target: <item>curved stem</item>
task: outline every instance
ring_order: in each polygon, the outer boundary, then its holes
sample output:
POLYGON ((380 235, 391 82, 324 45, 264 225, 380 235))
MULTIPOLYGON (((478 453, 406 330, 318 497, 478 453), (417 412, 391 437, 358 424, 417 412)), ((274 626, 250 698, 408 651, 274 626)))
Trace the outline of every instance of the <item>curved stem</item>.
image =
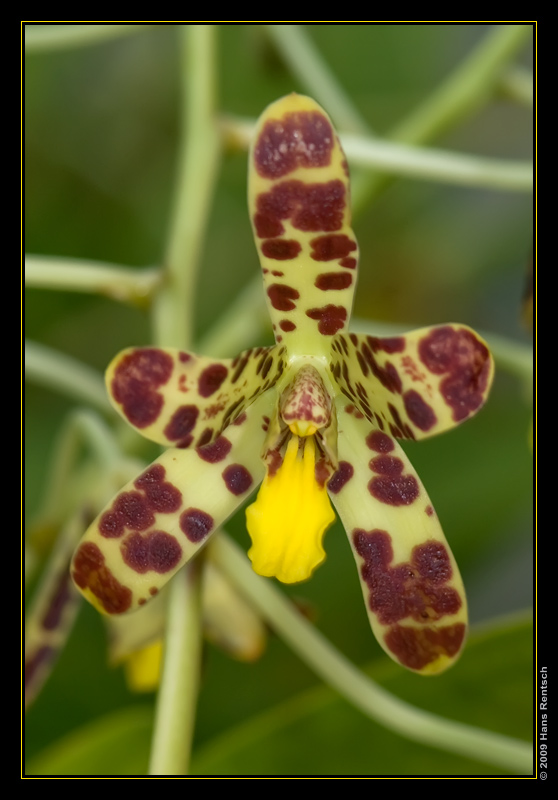
POLYGON ((49 388, 96 408, 104 414, 112 413, 112 408, 108 399, 102 375, 92 368, 73 358, 42 344, 26 340, 25 345, 25 377, 38 384, 49 388))
MULTIPOLYGON (((532 25, 502 25, 493 29, 477 46, 450 74, 443 83, 434 90, 428 98, 415 109, 398 125, 391 132, 388 139, 401 143, 419 145, 430 141, 476 110, 491 96, 508 64, 532 33, 532 25)), ((352 192, 353 216, 369 203, 371 199, 389 184, 391 177, 384 175, 368 175, 352 192)))
POLYGON ((272 627, 318 675, 364 713, 403 737, 494 765, 518 774, 532 774, 532 749, 530 744, 488 731, 439 717, 402 701, 377 685, 341 654, 322 636, 268 580, 261 578, 253 572, 244 555, 230 539, 221 533, 212 546, 213 558, 220 568, 246 597, 256 606, 272 627))
POLYGON ((161 271, 155 268, 138 269, 81 259, 28 255, 25 259, 25 283, 28 287, 102 294, 118 301, 144 305, 148 303, 152 294, 161 281, 161 271))

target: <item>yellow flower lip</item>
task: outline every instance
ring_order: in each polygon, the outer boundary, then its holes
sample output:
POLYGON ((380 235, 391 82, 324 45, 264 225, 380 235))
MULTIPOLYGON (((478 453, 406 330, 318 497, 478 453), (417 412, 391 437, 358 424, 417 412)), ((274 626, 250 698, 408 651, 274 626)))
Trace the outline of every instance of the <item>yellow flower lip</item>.
POLYGON ((267 474, 263 482, 256 500, 246 511, 247 528, 253 543, 248 553, 255 571, 264 577, 275 577, 283 583, 297 583, 308 579, 314 570, 325 558, 322 540, 325 532, 335 519, 326 489, 317 482, 315 474, 315 444, 313 436, 307 434, 302 443, 296 435, 289 440, 282 465, 273 475, 267 474))

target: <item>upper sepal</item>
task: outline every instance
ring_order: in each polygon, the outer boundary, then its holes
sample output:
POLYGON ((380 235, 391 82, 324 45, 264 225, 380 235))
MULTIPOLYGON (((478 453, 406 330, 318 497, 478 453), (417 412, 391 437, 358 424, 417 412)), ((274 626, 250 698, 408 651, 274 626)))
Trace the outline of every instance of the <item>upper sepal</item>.
POLYGON ((292 93, 267 107, 258 121, 250 154, 249 177, 249 208, 256 245, 261 264, 269 309, 277 342, 284 341, 290 353, 322 355, 326 353, 332 336, 348 327, 356 281, 358 247, 350 222, 349 174, 346 159, 331 121, 323 109, 311 98, 292 93))

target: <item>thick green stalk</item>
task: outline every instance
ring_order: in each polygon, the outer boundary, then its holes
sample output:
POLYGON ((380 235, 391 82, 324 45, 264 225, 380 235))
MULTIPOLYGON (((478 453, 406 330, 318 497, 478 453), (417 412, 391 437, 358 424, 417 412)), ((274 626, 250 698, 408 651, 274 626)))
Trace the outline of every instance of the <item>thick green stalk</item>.
MULTIPOLYGON (((205 234, 218 163, 219 137, 216 121, 214 92, 215 56, 214 28, 210 25, 191 25, 183 29, 184 120, 177 188, 165 266, 166 279, 154 301, 155 343, 160 346, 170 345, 188 348, 192 339, 195 284, 201 249, 205 234)), ((201 649, 200 584, 198 569, 195 565, 186 567, 183 574, 171 584, 165 640, 163 672, 157 703, 149 770, 151 775, 187 775, 196 710, 201 649)))
POLYGON ((182 104, 182 134, 177 169, 178 174, 164 265, 164 280, 154 304, 154 339, 159 346, 175 346, 187 348, 192 343, 195 290, 200 257, 207 227, 211 201, 219 164, 220 140, 215 111, 215 31, 212 25, 191 25, 182 29, 183 45, 182 72, 184 76, 182 104))

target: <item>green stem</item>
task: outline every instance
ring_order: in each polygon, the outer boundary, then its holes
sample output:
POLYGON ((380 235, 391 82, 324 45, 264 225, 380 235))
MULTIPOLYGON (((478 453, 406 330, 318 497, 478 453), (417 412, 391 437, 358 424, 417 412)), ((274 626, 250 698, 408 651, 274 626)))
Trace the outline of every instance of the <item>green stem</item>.
POLYGON ((439 717, 400 700, 377 685, 333 647, 268 580, 261 578, 254 573, 240 549, 222 533, 212 545, 213 558, 222 571, 259 610, 272 627, 318 675, 369 717, 406 738, 447 751, 452 752, 520 774, 532 774, 532 748, 528 743, 439 717))
POLYGON ((36 26, 25 25, 25 47, 26 53, 33 53, 65 49, 77 48, 100 43, 131 34, 135 34, 155 26, 152 25, 112 24, 78 24, 74 25, 44 25, 40 27, 36 26))
MULTIPOLYGON (((157 296, 153 307, 156 344, 189 347, 192 339, 195 278, 209 214, 210 203, 217 173, 219 141, 215 112, 214 84, 216 63, 215 54, 215 31, 212 25, 192 25, 182 29, 185 60, 183 65, 184 83, 183 105, 185 118, 183 128, 178 181, 166 261, 166 279, 157 296)), ((187 566, 182 576, 173 581, 170 592, 163 671, 156 709, 150 765, 150 775, 187 775, 197 701, 201 648, 200 581, 195 567, 187 566)))
MULTIPOLYGON (((467 58, 462 61, 443 83, 434 90, 431 95, 391 131, 389 139, 396 142, 416 145, 423 144, 435 138, 481 107, 492 95, 510 61, 532 33, 532 25, 503 25, 492 29, 467 58)), ((390 178, 384 175, 369 175, 352 190, 352 203, 354 216, 367 205, 371 199, 389 184, 390 178)))
POLYGON ((161 271, 155 268, 138 269, 80 259, 29 255, 25 259, 25 283, 27 287, 101 294, 118 301, 131 303, 142 306, 146 305, 161 281, 161 271))
POLYGON ((59 516, 64 517, 67 504, 67 495, 69 480, 75 472, 79 461, 80 452, 83 445, 90 449, 99 464, 100 471, 110 473, 121 459, 121 453, 112 433, 103 420, 89 410, 81 409, 71 413, 65 423, 56 443, 53 461, 48 471, 49 479, 42 507, 37 516, 43 519, 55 519, 59 516))
POLYGON ((165 280, 158 293, 154 309, 155 339, 158 345, 188 347, 192 340, 196 278, 219 164, 220 139, 215 112, 215 31, 212 25, 191 25, 182 27, 183 73, 185 77, 182 103, 183 109, 182 133, 178 164, 178 176, 165 262, 165 280))
POLYGON ((492 96, 510 61, 533 33, 532 25, 522 25, 504 25, 493 28, 469 55, 431 95, 427 100, 423 103, 392 131, 390 138, 396 141, 418 144, 436 137, 479 109, 492 96))
POLYGON ((167 617, 163 670, 157 702, 149 769, 149 775, 186 775, 188 772, 198 690, 201 653, 200 564, 195 562, 187 565, 175 578, 169 587, 169 607, 167 617))
POLYGON ((302 26, 294 24, 268 24, 263 26, 290 71, 308 91, 328 112, 338 129, 355 133, 370 134, 370 129, 335 76, 302 26))
MULTIPOLYGON (((530 162, 488 158, 431 148, 414 146, 349 134, 342 134, 340 138, 346 155, 351 164, 374 172, 375 179, 378 172, 467 186, 477 186, 490 189, 510 191, 533 191, 533 168, 530 162)), ((235 119, 228 116, 223 122, 224 134, 237 146, 241 144, 248 149, 256 124, 252 121, 235 119)))
POLYGON ((73 358, 38 343, 25 341, 25 377, 38 384, 73 398, 77 401, 93 407, 105 414, 113 412, 108 399, 102 376, 94 369, 73 358))

